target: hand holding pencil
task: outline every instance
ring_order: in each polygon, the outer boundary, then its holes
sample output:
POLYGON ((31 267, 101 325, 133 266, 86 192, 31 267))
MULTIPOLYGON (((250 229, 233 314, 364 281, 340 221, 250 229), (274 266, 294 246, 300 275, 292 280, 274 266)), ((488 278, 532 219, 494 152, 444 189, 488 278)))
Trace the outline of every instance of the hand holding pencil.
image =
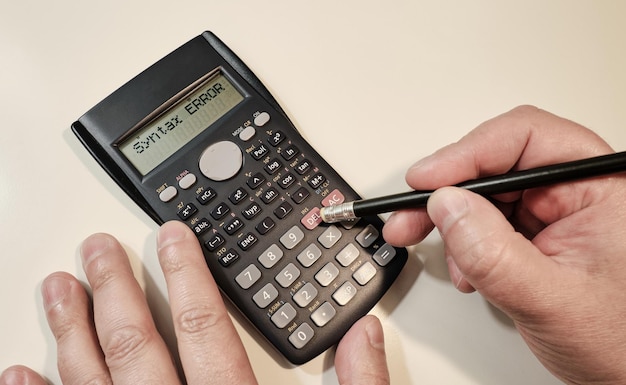
POLYGON ((412 208, 396 211, 389 218, 383 230, 386 241, 398 246, 412 245, 420 241, 436 226, 442 238, 452 283, 464 293, 475 290, 510 317, 533 352, 548 369, 567 383, 626 383, 626 368, 623 364, 626 350, 626 176, 619 174, 497 194, 486 198, 463 188, 451 187, 462 182, 607 154, 614 152, 610 146, 593 132, 577 124, 533 107, 520 107, 484 123, 459 141, 440 150, 410 168, 405 178, 413 190, 436 190, 428 199, 426 210, 412 208))

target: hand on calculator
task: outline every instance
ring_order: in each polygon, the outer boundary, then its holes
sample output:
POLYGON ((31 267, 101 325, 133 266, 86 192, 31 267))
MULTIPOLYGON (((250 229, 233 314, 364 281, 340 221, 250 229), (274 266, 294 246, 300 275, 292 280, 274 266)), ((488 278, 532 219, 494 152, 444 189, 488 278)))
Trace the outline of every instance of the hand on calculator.
MULTIPOLYGON (((158 256, 165 276, 178 344, 179 357, 184 371, 185 381, 181 381, 169 351, 156 329, 143 293, 134 277, 126 253, 114 237, 104 234, 93 235, 84 242, 81 249, 84 269, 93 293, 93 306, 85 290, 77 279, 66 273, 54 273, 45 280, 42 289, 45 309, 49 324, 58 344, 58 367, 64 385, 83 384, 205 384, 208 378, 214 384, 255 384, 256 380, 244 348, 227 312, 217 287, 208 269, 196 237, 189 227, 178 222, 168 222, 158 232, 158 256)), ((382 328, 377 318, 367 315, 354 325, 338 345, 335 359, 337 375, 341 384, 389 384, 389 379, 385 358, 382 328)), ((0 378, 1 385, 46 385, 45 380, 28 368, 18 366, 7 369, 0 378)))

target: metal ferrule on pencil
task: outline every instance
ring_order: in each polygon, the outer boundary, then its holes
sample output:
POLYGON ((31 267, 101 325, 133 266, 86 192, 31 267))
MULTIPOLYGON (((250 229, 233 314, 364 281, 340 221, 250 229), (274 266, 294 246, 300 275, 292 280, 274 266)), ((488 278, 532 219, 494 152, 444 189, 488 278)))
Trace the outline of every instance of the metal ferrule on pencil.
POLYGON ((327 223, 334 223, 344 221, 352 220, 356 218, 353 207, 354 202, 348 202, 342 204, 324 207, 320 210, 320 215, 323 221, 327 223))

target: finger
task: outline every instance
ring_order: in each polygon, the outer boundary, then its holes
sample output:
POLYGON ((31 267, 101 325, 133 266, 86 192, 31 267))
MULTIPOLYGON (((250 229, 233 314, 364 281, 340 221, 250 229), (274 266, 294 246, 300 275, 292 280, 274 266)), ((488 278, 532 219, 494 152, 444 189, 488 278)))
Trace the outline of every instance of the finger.
POLYGON ((0 385, 47 385, 47 383, 40 375, 36 373, 32 370, 26 367, 17 365, 7 368, 0 376, 0 385))
POLYGON ((99 345, 92 320, 91 307, 87 294, 79 281, 68 273, 59 272, 52 274, 45 279, 42 285, 42 292, 44 307, 49 325, 57 343, 57 357, 59 373, 64 384, 67 385, 89 383, 97 383, 106 384, 112 382, 99 345))
POLYGON ((402 247, 415 244, 423 240, 433 229, 433 225, 428 217, 425 209, 416 209, 414 210, 403 210, 392 213, 387 220, 383 228, 383 237, 385 241, 395 246, 402 247))
POLYGON ((158 236, 158 248, 159 260, 166 280, 171 309, 179 347, 179 351, 188 384, 202 384, 208 379, 217 384, 256 384, 256 380, 240 338, 235 329, 225 307, 220 293, 208 269, 196 237, 187 226, 179 222, 168 222, 161 227, 158 236))
POLYGON ((539 312, 541 308, 541 299, 547 303, 555 284, 555 277, 559 277, 556 263, 542 254, 531 242, 515 231, 502 214, 484 198, 462 189, 451 187, 446 187, 435 191, 428 203, 428 213, 439 230, 446 246, 446 251, 456 267, 459 275, 488 300, 514 318, 523 314, 527 314, 529 309, 539 312))
POLYGON ((179 383, 169 352, 156 329, 143 293, 132 272, 127 255, 119 243, 111 236, 104 234, 96 234, 85 240, 81 249, 84 271, 93 290, 94 318, 97 334, 113 381, 116 385, 129 384, 174 384, 179 383))
POLYGON ((518 169, 524 169, 582 158, 612 152, 610 146, 593 132, 575 123, 531 106, 522 106, 483 123, 457 142, 439 150, 432 155, 419 161, 407 171, 406 178, 408 184, 415 189, 433 189, 489 175, 499 174, 518 169))
POLYGON ((383 331, 380 321, 374 316, 365 316, 351 327, 351 328, 342 339, 337 347, 335 359, 335 365, 339 383, 343 385, 359 385, 363 384, 374 385, 386 385, 390 384, 390 379, 385 355, 383 331))

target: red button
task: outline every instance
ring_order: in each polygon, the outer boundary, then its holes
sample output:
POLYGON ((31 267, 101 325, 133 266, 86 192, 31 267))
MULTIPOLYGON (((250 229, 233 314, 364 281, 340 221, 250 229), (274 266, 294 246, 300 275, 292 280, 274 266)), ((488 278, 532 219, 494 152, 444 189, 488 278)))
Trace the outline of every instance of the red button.
POLYGON ((344 195, 337 189, 335 189, 322 201, 322 205, 326 207, 343 203, 345 199, 344 195))
POLYGON ((316 227, 321 223, 322 223, 322 220, 320 212, 320 208, 315 207, 317 208, 314 208, 301 219, 301 223, 309 230, 312 230, 316 227))

